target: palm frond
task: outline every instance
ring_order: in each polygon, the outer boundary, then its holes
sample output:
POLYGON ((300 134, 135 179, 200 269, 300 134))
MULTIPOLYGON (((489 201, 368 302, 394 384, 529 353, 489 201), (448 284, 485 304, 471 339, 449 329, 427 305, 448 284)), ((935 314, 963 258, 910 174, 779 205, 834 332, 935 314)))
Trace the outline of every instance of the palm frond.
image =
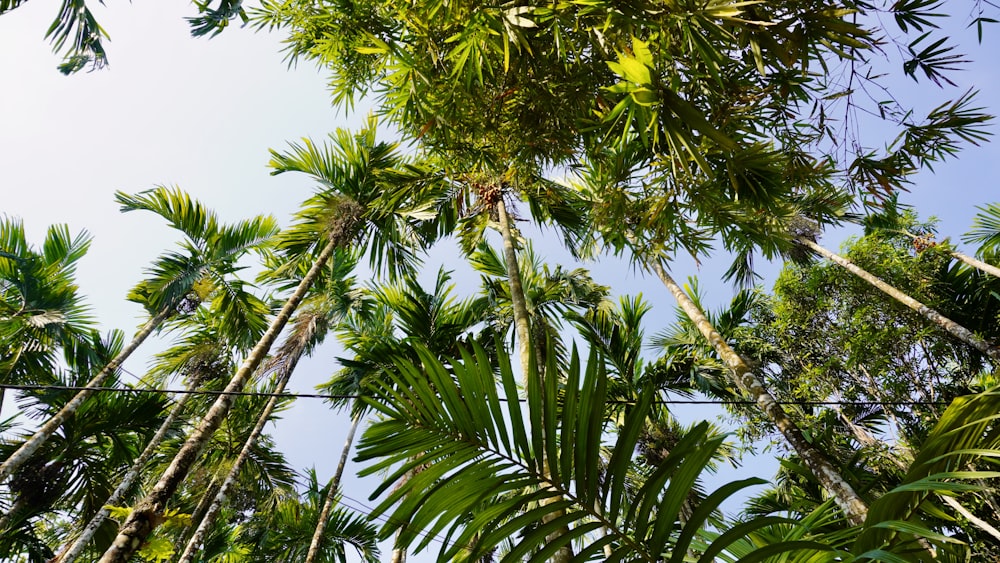
POLYGON ((996 466, 1000 453, 1000 388, 994 388, 981 393, 957 398, 945 411, 918 450, 903 481, 895 488, 872 503, 866 523, 852 550, 856 554, 870 553, 906 555, 925 551, 919 541, 929 542, 942 551, 947 551, 957 541, 927 526, 925 518, 939 516, 942 511, 932 502, 936 494, 953 496, 963 492, 981 490, 980 481, 1000 477, 1000 471, 973 469, 978 463, 996 466))
MULTIPOLYGON (((652 403, 653 393, 647 390, 627 412, 616 438, 607 443, 605 422, 607 380, 603 361, 594 353, 584 366, 575 351, 566 365, 557 365, 552 353, 543 377, 529 377, 526 408, 518 399, 514 374, 506 357, 499 358, 499 390, 493 366, 479 345, 445 365, 426 350, 420 351, 420 364, 400 360, 386 381, 374 383, 368 404, 384 417, 367 429, 359 447, 358 460, 376 462, 362 473, 389 472, 372 498, 392 489, 373 515, 389 515, 381 536, 386 537, 400 529, 399 543, 404 546, 427 547, 429 536, 446 535, 438 559, 473 560, 513 537, 518 539, 502 561, 544 561, 562 546, 575 541, 582 561, 611 546, 611 561, 658 561, 671 555, 679 561, 720 503, 738 490, 763 482, 756 478, 727 484, 707 496, 684 524, 677 516, 688 494, 722 443, 722 437, 708 435, 708 425, 697 425, 681 439, 638 490, 628 490, 625 478, 632 466, 640 431, 652 403), (562 527, 567 532, 553 541, 551 534, 562 527), (409 477, 391 489, 405 474, 409 477), (602 455, 610 447, 610 458, 602 455)), ((738 539, 727 535, 718 548, 738 539)))

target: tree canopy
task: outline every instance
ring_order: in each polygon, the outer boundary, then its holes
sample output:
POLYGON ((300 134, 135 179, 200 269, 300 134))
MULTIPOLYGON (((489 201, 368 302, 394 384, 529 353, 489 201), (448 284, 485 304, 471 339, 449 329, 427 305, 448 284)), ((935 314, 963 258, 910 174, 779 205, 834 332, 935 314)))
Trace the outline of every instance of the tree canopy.
MULTIPOLYGON (((963 240, 977 247, 968 255, 896 197, 966 145, 987 142, 989 116, 972 91, 955 91, 953 77, 967 61, 942 23, 949 14, 942 2, 627 2, 584 0, 493 5, 439 0, 267 0, 254 5, 197 3, 191 33, 214 36, 235 20, 283 34, 289 60, 314 63, 330 75, 331 100, 346 111, 365 100, 375 112, 359 131, 338 130, 322 141, 305 138, 270 151, 271 174, 299 173, 316 187, 286 229, 266 215, 229 223, 178 187, 115 194, 122 211, 152 211, 182 235, 180 246, 159 256, 127 298, 143 305, 150 317, 133 339, 97 333, 74 277, 91 239, 54 225, 36 248, 17 219, 0 221, 0 379, 19 404, 0 434, 0 557, 28 561, 302 561, 392 560, 436 548, 439 561, 968 561, 1000 553, 998 340, 997 209, 986 204, 963 240), (350 433, 341 460, 354 448, 360 474, 375 478, 368 515, 347 506, 341 465, 328 483, 313 469, 291 466, 267 430, 278 412, 300 406, 285 388, 309 354, 332 374, 319 390, 335 409, 350 406, 350 433), (697 261, 722 258, 739 291, 727 309, 709 312, 696 282, 678 283, 671 272, 685 253, 697 261), (602 285, 593 273, 624 264, 655 276, 678 304, 675 324, 649 338, 644 322, 674 318, 627 288, 602 285), (121 378, 125 359, 159 330, 177 338, 134 383, 121 378), (714 473, 767 445, 780 462, 777 474, 729 480, 714 473), (721 403, 729 432, 705 420, 681 420, 672 405, 675 400, 721 403), (568 263, 550 263, 537 248, 536 224, 558 233, 568 263), (818 245, 825 232, 854 222, 864 230, 838 254, 818 245), (773 287, 752 287, 760 256, 785 264, 773 287), (447 269, 423 266, 443 240, 457 243, 447 269), (900 79, 930 91, 930 110, 900 93, 900 79), (450 269, 460 263, 477 270, 480 283, 454 283, 450 269)), ((68 72, 105 65, 104 34, 84 2, 67 2, 49 32, 68 72)), ((980 37, 995 7, 973 1, 967 8, 980 37)), ((0 15, 23 2, 0 0, 0 15)))

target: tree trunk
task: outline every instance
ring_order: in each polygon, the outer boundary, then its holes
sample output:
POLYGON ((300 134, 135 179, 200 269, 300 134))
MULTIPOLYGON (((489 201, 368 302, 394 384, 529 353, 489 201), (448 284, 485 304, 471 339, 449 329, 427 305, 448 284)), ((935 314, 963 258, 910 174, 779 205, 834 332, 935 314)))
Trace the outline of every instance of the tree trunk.
POLYGON ((997 267, 984 262, 972 256, 967 255, 955 250, 949 252, 953 257, 969 265, 995 277, 1000 278, 1000 268, 997 267))
POLYGON ((175 551, 174 553, 182 553, 187 544, 187 542, 193 532, 191 528, 196 523, 200 523, 204 517, 212 501, 218 493, 221 487, 221 483, 223 480, 221 467, 219 471, 213 472, 201 498, 191 515, 190 524, 178 533, 173 542, 175 551))
MULTIPOLYGON (((1000 268, 984 262, 974 257, 953 249, 947 249, 948 253, 954 258, 972 267, 991 275, 995 277, 1000 277, 1000 268)), ((905 231, 900 231, 914 241, 914 245, 919 253, 924 248, 935 246, 939 243, 934 242, 931 235, 918 235, 905 231)))
POLYGON ((942 494, 938 497, 971 523, 990 535, 996 540, 1000 541, 1000 530, 999 530, 984 520, 976 516, 969 511, 956 500, 950 496, 942 494))
MULTIPOLYGON (((57 431, 61 424, 74 414, 88 397, 93 394, 93 390, 86 389, 79 392, 40 428, 0 466, 0 482, 5 481, 15 472, 57 431)), ((147 321, 135 335, 129 344, 96 375, 86 383, 86 387, 98 387, 112 374, 116 371, 127 358, 143 343, 145 339, 175 312, 174 306, 168 306, 147 321)))
MULTIPOLYGON (((395 547, 392 552, 390 560, 390 563, 405 563, 407 558, 405 549, 399 547, 395 547)), ((402 529, 397 532, 397 538, 402 533, 402 529)))
POLYGON ((287 301, 220 396, 216 400, 197 428, 193 431, 149 494, 137 504, 122 526, 112 545, 100 559, 100 563, 127 563, 146 540, 155 527, 161 523, 162 514, 168 501, 184 479, 205 445, 231 408, 234 398, 232 394, 241 391, 249 377, 261 364, 280 333, 337 247, 337 238, 328 242, 292 295, 287 301))
POLYGON ((994 347, 967 329, 885 282, 841 256, 830 251, 807 238, 799 237, 795 241, 805 246, 831 261, 836 263, 904 305, 910 308, 948 332, 981 352, 996 361, 1000 361, 1000 348, 994 347))
POLYGON ((511 228, 511 220, 508 214, 505 203, 502 197, 497 201, 497 209, 509 284, 510 288, 516 337, 518 344, 520 365, 522 370, 522 375, 526 388, 529 375, 531 342, 530 322, 511 228))
MULTIPOLYGON (((516 334, 519 345, 519 355, 525 389, 528 385, 530 370, 530 357, 532 344, 529 317, 511 227, 511 219, 507 211, 502 195, 497 202, 497 210, 510 288, 516 334)), ((571 545, 565 545, 553 556, 552 561, 556 563, 568 563, 574 557, 571 545)), ((562 528, 547 536, 550 542, 568 534, 568 528, 562 528)), ((549 522, 565 514, 565 511, 559 511, 543 518, 543 522, 549 522)), ((562 497, 556 496, 541 500, 541 504, 546 505, 560 501, 562 497)), ((544 459, 543 470, 548 476, 549 459, 544 459)))
POLYGON ((356 431, 361 419, 361 414, 357 413, 353 418, 336 471, 330 483, 317 523, 306 558, 305 563, 313 563, 318 555, 320 546, 337 494, 356 431))
POLYGON ((228 497, 228 492, 236 480, 242 467, 262 432, 264 427, 269 420, 279 398, 278 394, 282 393, 301 355, 301 347, 298 354, 289 359, 288 363, 282 368, 282 372, 272 396, 267 403, 245 443, 230 469, 217 494, 200 522, 198 527, 188 542, 178 563, 192 563, 196 552, 200 547, 208 531, 228 497))
POLYGON ((725 341, 695 304, 669 275, 657 260, 649 259, 646 264, 652 268, 705 338, 710 343, 732 372, 733 381, 739 389, 750 397, 773 423, 821 484, 834 499, 852 524, 859 525, 863 523, 869 510, 866 504, 826 458, 823 454, 805 439, 801 431, 742 359, 725 341))
MULTIPOLYGON (((76 560, 92 539, 94 535, 110 514, 110 510, 105 506, 119 506, 127 493, 138 479, 142 470, 168 433, 193 393, 183 393, 179 398, 161 425, 157 432, 150 440, 140 456, 136 459, 115 490, 108 498, 101 509, 94 515, 69 549, 55 558, 54 563, 72 563, 76 560)), ((199 385, 199 381, 192 381, 188 390, 195 391, 199 385)))

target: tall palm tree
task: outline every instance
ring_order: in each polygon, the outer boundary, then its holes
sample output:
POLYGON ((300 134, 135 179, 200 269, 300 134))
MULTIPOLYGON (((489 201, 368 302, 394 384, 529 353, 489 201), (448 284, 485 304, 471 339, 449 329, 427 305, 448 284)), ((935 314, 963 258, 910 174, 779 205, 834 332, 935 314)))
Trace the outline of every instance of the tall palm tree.
POLYGON ((267 243, 277 230, 274 218, 261 216, 231 225, 219 224, 215 214, 179 190, 160 187, 132 196, 118 192, 115 199, 122 205, 122 211, 147 210, 158 214, 184 235, 181 252, 169 252, 157 259, 149 270, 150 276, 133 289, 129 298, 144 304, 151 316, 122 350, 84 386, 88 388, 80 391, 38 429, 34 435, 0 465, 0 482, 4 481, 24 463, 94 392, 91 388, 100 386, 104 380, 117 371, 125 360, 154 332, 178 312, 188 312, 203 299, 214 293, 220 298, 222 315, 227 323, 246 328, 263 305, 258 299, 243 300, 249 293, 241 290, 242 282, 231 277, 239 269, 237 262, 249 251, 267 243))
MULTIPOLYGON (((565 281, 571 281, 555 293, 563 293, 545 304, 544 293, 537 291, 530 310, 522 265, 537 266, 528 248, 529 260, 519 260, 515 247, 516 241, 512 228, 513 222, 507 210, 502 186, 494 188, 497 192, 495 205, 502 241, 503 259, 499 258, 488 246, 481 246, 480 252, 472 259, 479 268, 490 275, 506 277, 507 287, 506 296, 510 303, 524 388, 528 387, 528 379, 539 374, 530 370, 532 354, 536 354, 543 362, 544 342, 551 339, 554 321, 558 326, 558 317, 547 317, 544 313, 545 305, 562 302, 559 298, 573 297, 573 282, 592 286, 587 295, 592 305, 604 297, 606 289, 597 287, 588 276, 576 276, 581 279, 556 280, 556 286, 565 281), (583 277, 589 278, 584 282, 583 277)), ((570 561, 573 556, 571 545, 561 547, 555 559, 558 563, 570 561)), ((557 499, 547 499, 543 502, 558 502, 557 499)), ((557 346, 554 351, 561 353, 561 349, 557 346)), ((557 513, 552 518, 559 519, 557 513)), ((536 277, 533 281, 541 281, 536 277)), ((572 299, 566 299, 567 304, 572 299)))
MULTIPOLYGON (((434 286, 428 293, 411 275, 397 283, 372 289, 369 306, 360 308, 341 326, 338 335, 348 350, 355 353, 354 359, 339 358, 343 368, 320 388, 331 394, 341 396, 367 396, 367 385, 391 370, 395 359, 407 357, 417 359, 413 347, 420 344, 440 355, 457 353, 458 347, 471 339, 470 332, 486 318, 486 300, 481 297, 456 300, 449 273, 439 269, 434 286)), ((351 406, 352 422, 335 474, 332 478, 306 561, 311 563, 317 559, 326 518, 335 504, 343 472, 357 426, 367 409, 362 399, 345 400, 337 399, 332 401, 337 408, 351 406)), ((405 559, 405 550, 396 545, 391 556, 392 562, 405 559)))
POLYGON ((228 498, 231 489, 235 484, 244 464, 270 418, 298 360, 302 356, 301 353, 284 358, 277 374, 275 387, 269 392, 273 394, 269 399, 223 481, 188 542, 179 560, 180 563, 192 563, 196 551, 200 548, 222 507, 228 498))
POLYGON ((729 369, 731 382, 754 401, 771 422, 775 425, 784 438, 812 471, 823 486, 835 499, 850 521, 855 524, 863 523, 867 513, 867 505, 826 457, 812 444, 806 440, 802 432, 739 354, 734 351, 718 332, 700 309, 673 279, 658 260, 652 259, 647 261, 647 266, 653 270, 674 297, 678 304, 720 356, 729 369))
POLYGON ((222 317, 216 308, 199 307, 188 320, 193 326, 175 346, 157 355, 157 362, 151 370, 146 379, 150 386, 164 381, 168 375, 179 374, 185 377, 188 392, 179 394, 161 425, 129 469, 121 478, 117 487, 83 528, 79 535, 55 560, 59 563, 72 563, 80 556, 111 514, 110 507, 120 506, 136 484, 148 463, 169 434, 178 431, 177 422, 195 393, 204 383, 220 377, 229 371, 228 364, 229 347, 225 334, 225 326, 221 321, 222 317))
MULTIPOLYGON (((41 249, 35 249, 28 243, 22 222, 12 218, 0 217, 0 383, 30 383, 56 372, 59 348, 73 349, 76 343, 88 340, 90 336, 91 322, 73 277, 76 263, 85 255, 90 243, 90 236, 82 232, 73 238, 65 225, 49 226, 41 249)), ((4 396, 4 389, 0 389, 0 404, 4 396)))
MULTIPOLYGON (((313 469, 305 475, 305 489, 300 496, 283 499, 270 513, 256 515, 247 523, 245 537, 252 541, 253 549, 247 560, 252 563, 269 563, 275 561, 302 561, 307 553, 310 538, 314 532, 323 499, 328 496, 329 485, 323 486, 313 469)), ((359 559, 367 563, 380 562, 376 528, 364 516, 339 508, 330 512, 316 563, 345 563, 359 559), (349 551, 354 551, 356 557, 348 559, 349 551)))
POLYGON ((122 525, 118 537, 101 559, 101 563, 126 563, 156 526, 170 498, 182 482, 209 438, 232 407, 233 392, 238 392, 261 364, 281 331, 337 249, 356 243, 369 251, 375 265, 386 264, 391 272, 399 272, 415 259, 415 253, 426 240, 424 224, 435 202, 433 184, 426 191, 414 190, 412 183, 422 182, 427 177, 417 168, 405 168, 406 162, 397 154, 395 145, 375 142, 375 125, 371 124, 357 136, 341 130, 332 136, 334 144, 318 147, 310 141, 293 146, 290 155, 272 152, 275 174, 291 171, 307 172, 325 188, 310 199, 298 214, 299 224, 285 235, 280 243, 293 256, 310 251, 318 251, 310 267, 234 376, 152 489, 135 507, 122 525))
MULTIPOLYGON (((664 258, 680 248, 697 257, 710 250, 712 238, 717 237, 738 257, 728 275, 750 280, 749 264, 753 252, 762 249, 765 255, 776 255, 791 245, 784 218, 805 206, 822 218, 836 217, 845 194, 831 190, 821 181, 818 186, 808 185, 795 197, 788 193, 786 173, 774 170, 774 158, 782 159, 768 150, 755 165, 762 167, 747 177, 727 177, 734 170, 723 167, 703 178, 683 170, 671 172, 663 181, 681 188, 707 192, 703 201, 687 201, 670 194, 647 188, 646 179, 636 183, 637 168, 650 164, 642 147, 633 142, 623 147, 604 151, 582 171, 577 183, 580 192, 591 202, 591 213, 599 216, 610 213, 626 223, 615 225, 595 218, 591 236, 586 241, 589 253, 600 251, 598 242, 613 250, 629 252, 632 260, 657 276, 727 367, 726 376, 731 385, 752 399, 816 476, 851 521, 860 524, 868 511, 866 503, 820 451, 806 440, 802 432, 742 358, 733 350, 700 309, 669 274, 663 264, 664 258), (691 225, 684 217, 696 215, 702 219, 691 225), (738 190, 748 190, 748 197, 741 197, 738 190)), ((789 167, 801 165, 789 154, 789 167)), ((751 158, 748 153, 733 158, 751 158)))
MULTIPOLYGON (((268 401, 226 476, 187 544, 179 562, 190 563, 194 560, 195 552, 202 544, 216 517, 228 497, 231 488, 235 483, 244 463, 276 406, 278 400, 300 359, 322 343, 331 326, 337 326, 341 318, 357 305, 355 281, 351 275, 357 263, 357 256, 341 250, 330 263, 330 272, 316 282, 291 323, 291 331, 275 355, 262 366, 262 372, 274 372, 275 388, 271 391, 273 395, 268 401)), ((356 419, 351 428, 356 427, 356 419)))
MULTIPOLYGON (((97 512, 115 484, 117 476, 131 464, 144 443, 160 424, 166 397, 160 393, 132 393, 114 377, 107 383, 117 391, 98 394, 60 427, 56 433, 11 477, 7 491, 10 502, 0 519, 1 552, 13 556, 20 551, 8 542, 13 541, 27 529, 35 527, 41 518, 62 514, 68 522, 97 512)), ((110 340, 101 339, 95 332, 90 347, 78 354, 66 355, 66 369, 50 375, 45 384, 58 387, 79 385, 114 356, 123 344, 123 336, 116 332, 110 340)), ((26 415, 38 418, 49 416, 58 410, 72 392, 64 389, 31 390, 20 400, 26 415)), ((19 440, 9 439, 0 448, 5 453, 20 447, 19 440)))

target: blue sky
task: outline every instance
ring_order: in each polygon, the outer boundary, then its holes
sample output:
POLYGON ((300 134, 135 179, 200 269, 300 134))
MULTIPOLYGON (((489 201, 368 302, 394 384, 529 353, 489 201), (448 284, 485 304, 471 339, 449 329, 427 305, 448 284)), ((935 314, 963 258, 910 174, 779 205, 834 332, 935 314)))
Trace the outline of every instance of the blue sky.
MULTIPOLYGON (((220 213, 225 221, 270 212, 286 225, 298 203, 308 197, 312 186, 304 177, 268 175, 268 151, 305 136, 320 138, 337 127, 355 127, 364 119, 363 107, 348 115, 331 107, 324 76, 309 64, 289 70, 280 53, 280 37, 233 29, 212 40, 192 39, 183 18, 195 10, 188 2, 116 2, 107 8, 93 1, 96 16, 111 36, 109 69, 65 77, 55 70, 59 60, 43 37, 58 6, 35 0, 0 18, 0 76, 5 77, 0 115, 0 214, 21 217, 36 242, 50 223, 68 223, 72 231, 87 230, 95 236, 92 249, 79 268, 79 281, 103 327, 130 331, 142 321, 142 310, 123 299, 151 259, 174 243, 173 233, 153 216, 119 213, 112 197, 115 190, 138 191, 160 184, 178 185, 220 213)), ((921 173, 902 201, 915 205, 922 215, 938 215, 942 234, 957 237, 970 226, 975 206, 1000 200, 1000 144, 968 148, 959 158, 937 166, 935 174, 921 173)), ((282 416, 272 430, 293 463, 300 467, 316 465, 323 479, 331 475, 347 426, 347 417, 333 415, 320 402, 302 400, 282 416)), ((973 30, 962 33, 973 62, 957 79, 956 93, 972 86, 984 91, 979 103, 1000 112, 1000 77, 991 63, 999 41, 988 28, 984 44, 977 47, 973 30)), ((672 305, 657 282, 612 263, 591 264, 596 279, 622 293, 642 292, 656 306, 647 333, 652 334, 673 316, 672 305)), ((683 260, 673 270, 678 279, 698 274, 712 303, 726 303, 733 290, 717 280, 726 265, 722 259, 706 261, 700 270, 683 260)), ((335 370, 335 347, 325 347, 300 368, 290 387, 305 393, 335 370)), ((459 268, 461 262, 448 249, 436 251, 429 267, 459 268)), ((354 481, 345 492, 354 499, 366 500, 370 487, 354 481)), ((458 276, 459 293, 469 293, 478 282, 476 277, 458 276)), ((539 240, 535 246, 551 259, 566 260, 565 256, 539 240)), ((908 78, 899 84, 901 96, 919 94, 908 78)), ((129 361, 128 370, 141 375, 145 357, 129 361)), ((769 477, 770 463, 758 470, 751 465, 745 471, 769 477)), ((824 243, 836 248, 842 235, 830 233, 824 243)), ((412 559, 433 561, 429 555, 412 559)))

